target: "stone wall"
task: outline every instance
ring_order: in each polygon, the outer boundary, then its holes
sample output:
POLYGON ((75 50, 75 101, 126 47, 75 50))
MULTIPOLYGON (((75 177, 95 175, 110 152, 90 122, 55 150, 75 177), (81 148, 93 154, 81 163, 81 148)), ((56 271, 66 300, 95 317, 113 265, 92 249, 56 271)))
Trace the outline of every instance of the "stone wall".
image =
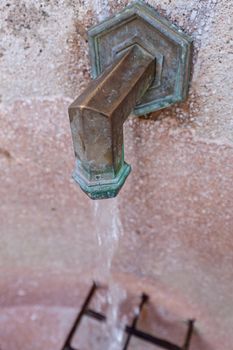
MULTIPOLYGON (((233 286, 233 155, 232 82, 233 76, 232 5, 229 0, 149 0, 149 4, 193 37, 194 43, 192 82, 188 101, 151 116, 147 119, 130 117, 125 126, 125 147, 126 159, 134 168, 118 198, 97 205, 105 213, 108 230, 111 215, 116 211, 123 232, 113 256, 112 271, 116 278, 133 293, 143 288, 153 296, 155 303, 167 310, 171 310, 182 319, 192 316, 197 318, 198 345, 194 349, 228 349, 232 348, 233 306, 232 298, 233 286)), ((28 305, 46 306, 52 310, 48 317, 54 337, 49 340, 48 349, 54 349, 61 324, 62 311, 66 306, 70 322, 70 308, 75 306, 75 287, 88 283, 96 267, 104 263, 95 256, 98 249, 96 234, 99 218, 95 215, 96 207, 71 180, 74 158, 67 109, 69 104, 86 86, 90 78, 86 29, 111 14, 125 7, 127 0, 20 0, 0 0, 0 69, 1 73, 0 96, 0 199, 0 277, 0 301, 4 311, 0 315, 0 348, 21 349, 20 342, 28 337, 20 322, 7 327, 8 314, 28 305), (9 335, 13 328, 16 332, 15 340, 9 335), (17 329, 22 329, 17 338, 17 329)), ((35 333, 44 318, 37 309, 36 318, 27 310, 25 316, 35 333)), ((43 349, 38 343, 33 349, 43 349)), ((106 250, 111 248, 110 242, 106 250)))

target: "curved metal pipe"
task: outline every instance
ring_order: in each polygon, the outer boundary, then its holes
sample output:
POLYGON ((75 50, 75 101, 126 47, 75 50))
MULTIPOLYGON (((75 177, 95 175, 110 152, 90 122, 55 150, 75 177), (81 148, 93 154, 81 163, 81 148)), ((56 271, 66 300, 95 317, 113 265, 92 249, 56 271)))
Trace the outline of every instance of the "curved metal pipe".
POLYGON ((76 162, 76 167, 73 176, 76 182, 78 182, 83 191, 92 199, 99 199, 115 197, 123 185, 132 168, 124 161, 123 124, 135 106, 140 100, 155 79, 155 58, 138 45, 132 45, 124 55, 120 57, 116 63, 105 71, 102 75, 95 80, 91 81, 86 90, 73 102, 69 108, 69 112, 76 162))

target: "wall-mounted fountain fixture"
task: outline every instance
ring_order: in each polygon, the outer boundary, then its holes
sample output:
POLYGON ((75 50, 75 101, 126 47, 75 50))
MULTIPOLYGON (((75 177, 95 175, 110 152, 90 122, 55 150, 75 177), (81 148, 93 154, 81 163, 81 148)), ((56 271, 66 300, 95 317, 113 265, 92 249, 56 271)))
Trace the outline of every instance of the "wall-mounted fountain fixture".
POLYGON ((191 38, 159 15, 155 10, 141 1, 136 1, 135 3, 116 15, 106 20, 89 30, 90 55, 92 64, 92 74, 94 79, 90 83, 84 93, 75 100, 69 108, 69 113, 76 160, 76 167, 73 177, 83 190, 91 199, 99 199, 115 197, 123 185, 132 168, 124 160, 123 124, 131 112, 137 116, 141 116, 167 107, 175 103, 187 99, 190 75, 191 38))

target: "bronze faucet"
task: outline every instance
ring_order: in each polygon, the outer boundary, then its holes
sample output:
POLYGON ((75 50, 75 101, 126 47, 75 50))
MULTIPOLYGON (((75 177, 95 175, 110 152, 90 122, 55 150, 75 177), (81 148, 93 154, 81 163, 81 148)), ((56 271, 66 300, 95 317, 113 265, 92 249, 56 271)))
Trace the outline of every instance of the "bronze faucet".
POLYGON ((134 5, 130 6, 120 14, 91 29, 89 33, 91 44, 91 53, 94 62, 93 69, 97 78, 91 81, 86 89, 69 107, 69 113, 76 160, 76 166, 73 176, 83 190, 91 199, 99 199, 115 197, 123 185, 132 168, 124 160, 123 124, 132 111, 141 104, 141 108, 137 114, 142 114, 163 108, 183 99, 187 96, 189 67, 189 42, 186 36, 160 18, 156 12, 139 0, 134 5), (151 22, 147 26, 144 18, 140 18, 139 14, 148 16, 156 21, 156 30, 153 37, 151 37, 151 22), (173 35, 179 44, 171 43, 169 35, 173 35), (168 33, 160 33, 164 27, 168 33), (176 50, 181 50, 178 56, 176 50), (179 46, 179 45, 183 47, 183 53, 179 46))

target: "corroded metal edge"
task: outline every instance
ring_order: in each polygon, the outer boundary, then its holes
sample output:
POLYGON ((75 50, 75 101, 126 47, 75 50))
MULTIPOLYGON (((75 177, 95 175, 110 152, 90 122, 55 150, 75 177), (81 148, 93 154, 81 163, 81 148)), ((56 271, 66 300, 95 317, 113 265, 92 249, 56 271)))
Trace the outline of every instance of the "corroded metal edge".
POLYGON ((99 199, 107 199, 116 197, 126 180, 131 171, 131 166, 126 163, 124 163, 117 175, 112 181, 109 181, 105 183, 101 183, 93 185, 87 184, 82 177, 79 176, 78 172, 74 171, 73 175, 73 179, 78 183, 81 188, 90 198, 94 200, 99 199))
POLYGON ((183 101, 187 98, 189 87, 191 67, 192 38, 172 23, 158 14, 156 10, 150 6, 139 0, 137 1, 120 12, 89 29, 88 34, 92 73, 94 79, 101 74, 99 48, 98 41, 101 36, 112 29, 116 28, 118 26, 131 20, 137 16, 143 19, 157 30, 158 30, 170 40, 178 44, 180 48, 180 56, 178 73, 177 75, 174 94, 146 103, 142 103, 136 106, 133 113, 138 116, 145 115, 167 107, 175 103, 183 101))

